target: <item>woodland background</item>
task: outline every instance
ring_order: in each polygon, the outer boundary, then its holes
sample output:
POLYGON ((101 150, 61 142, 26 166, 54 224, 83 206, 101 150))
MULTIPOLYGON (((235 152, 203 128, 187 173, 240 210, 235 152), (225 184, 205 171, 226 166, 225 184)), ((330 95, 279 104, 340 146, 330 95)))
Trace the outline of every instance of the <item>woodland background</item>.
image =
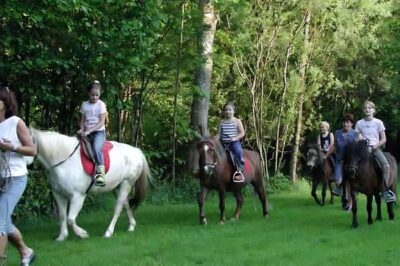
MULTIPOLYGON (((20 105, 20 116, 31 126, 73 135, 78 128, 79 106, 87 98, 86 87, 94 79, 100 80, 103 87, 102 98, 106 103, 111 118, 107 128, 108 138, 140 147, 148 158, 157 190, 149 199, 156 202, 192 199, 197 191, 196 180, 189 174, 194 162, 187 161, 191 143, 198 134, 215 133, 224 103, 229 100, 235 103, 237 116, 242 120, 246 130, 243 146, 259 151, 262 158, 269 191, 280 189, 302 177, 302 151, 304 144, 315 141, 319 122, 326 119, 333 130, 341 127, 341 118, 344 112, 351 112, 361 119, 361 104, 369 98, 378 105, 377 117, 383 120, 391 141, 387 146, 397 155, 397 135, 400 124, 399 108, 400 30, 400 2, 396 0, 204 0, 138 0, 134 1, 110 0, 4 0, 0 9, 0 81, 9 84, 17 93, 20 105)), ((48 214, 52 212, 51 195, 42 171, 35 164, 31 170, 31 180, 19 213, 48 214)))

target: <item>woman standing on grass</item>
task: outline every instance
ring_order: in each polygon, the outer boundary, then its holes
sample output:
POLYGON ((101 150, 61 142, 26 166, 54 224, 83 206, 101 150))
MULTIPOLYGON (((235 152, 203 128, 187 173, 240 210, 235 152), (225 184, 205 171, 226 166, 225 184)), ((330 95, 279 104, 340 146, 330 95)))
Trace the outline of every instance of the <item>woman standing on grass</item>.
POLYGON ((35 156, 36 150, 28 129, 23 120, 17 116, 18 112, 18 105, 14 93, 7 87, 0 84, 0 265, 5 264, 6 256, 6 251, 8 240, 18 249, 21 257, 21 265, 28 266, 35 258, 35 254, 33 250, 27 246, 23 240, 21 232, 13 225, 11 216, 27 185, 27 173, 28 173, 24 156, 35 156))

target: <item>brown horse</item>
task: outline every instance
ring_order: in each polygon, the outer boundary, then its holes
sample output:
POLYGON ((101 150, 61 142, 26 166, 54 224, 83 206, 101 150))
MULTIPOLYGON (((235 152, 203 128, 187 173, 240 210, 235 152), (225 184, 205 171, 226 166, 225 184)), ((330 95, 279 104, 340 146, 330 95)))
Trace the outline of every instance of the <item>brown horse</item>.
POLYGON ((333 197, 331 183, 334 173, 334 168, 332 160, 329 158, 325 160, 324 155, 318 144, 309 145, 306 156, 307 163, 306 161, 307 166, 311 168, 312 184, 311 196, 315 199, 316 203, 322 206, 326 205, 325 204, 326 192, 328 186, 330 193, 330 203, 333 204, 333 197), (320 183, 322 183, 321 200, 318 197, 316 192, 317 188, 320 183))
MULTIPOLYGON (((348 144, 345 148, 344 163, 344 178, 350 182, 350 192, 353 203, 352 206, 352 227, 355 228, 358 226, 357 215, 357 193, 360 192, 367 196, 367 202, 368 224, 372 224, 373 220, 371 215, 372 209, 372 200, 374 196, 377 207, 377 213, 376 220, 382 220, 381 207, 381 200, 380 193, 383 186, 382 173, 375 160, 368 150, 368 145, 367 141, 363 140, 355 143, 348 144)), ((384 153, 390 165, 390 174, 389 189, 396 193, 397 177, 397 164, 395 159, 390 153, 384 153)), ((387 203, 387 210, 389 219, 393 220, 395 216, 393 209, 394 202, 387 203)))
POLYGON ((260 157, 257 153, 249 150, 244 150, 245 166, 244 174, 246 181, 241 183, 234 183, 232 177, 235 171, 226 151, 219 140, 211 137, 212 138, 204 138, 197 142, 196 149, 199 156, 199 175, 201 191, 198 198, 200 222, 202 224, 207 224, 204 208, 204 203, 207 195, 210 190, 214 189, 218 191, 219 195, 220 223, 225 223, 225 192, 233 192, 236 199, 237 206, 233 218, 235 220, 239 218, 241 208, 244 201, 241 190, 247 183, 251 183, 260 200, 264 217, 268 217, 267 202, 262 174, 260 157))

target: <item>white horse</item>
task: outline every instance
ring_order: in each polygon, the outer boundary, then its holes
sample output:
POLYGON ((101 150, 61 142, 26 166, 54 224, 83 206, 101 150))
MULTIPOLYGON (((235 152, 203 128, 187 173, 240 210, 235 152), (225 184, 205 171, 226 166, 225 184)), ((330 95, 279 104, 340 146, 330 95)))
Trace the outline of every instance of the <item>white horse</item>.
MULTIPOLYGON (((50 182, 53 194, 58 206, 60 222, 60 233, 56 240, 63 241, 67 238, 68 234, 67 222, 71 226, 76 235, 82 238, 86 238, 90 235, 85 230, 77 225, 76 220, 86 197, 86 192, 89 187, 91 182, 91 178, 84 170, 82 166, 79 150, 74 151, 79 142, 77 138, 67 136, 54 132, 31 129, 32 135, 37 146, 37 157, 42 166, 46 169, 46 174, 50 182), (67 209, 69 203, 69 210, 67 215, 67 209)), ((123 207, 125 206, 129 222, 128 231, 133 231, 135 227, 136 222, 133 216, 133 210, 143 201, 147 187, 147 178, 150 174, 148 164, 141 150, 126 144, 116 142, 112 142, 113 147, 110 151, 110 167, 108 172, 105 177, 107 186, 103 187, 92 186, 88 193, 98 193, 110 191, 119 186, 119 191, 113 217, 103 237, 111 237, 114 231, 115 225, 119 217, 123 207), (128 196, 134 186, 135 188, 135 195, 131 202, 133 206, 129 206, 128 196)))

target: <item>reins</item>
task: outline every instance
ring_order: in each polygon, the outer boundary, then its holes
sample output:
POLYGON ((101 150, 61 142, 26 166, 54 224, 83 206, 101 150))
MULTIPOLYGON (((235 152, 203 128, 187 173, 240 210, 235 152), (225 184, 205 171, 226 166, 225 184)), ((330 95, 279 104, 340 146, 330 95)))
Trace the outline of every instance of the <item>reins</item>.
POLYGON ((80 144, 79 140, 78 143, 72 152, 69 156, 69 157, 62 161, 50 167, 50 169, 53 169, 58 166, 64 163, 72 157, 73 155, 77 150, 80 145, 80 144))
MULTIPOLYGON (((78 141, 78 143, 74 149, 69 156, 65 159, 59 162, 54 165, 49 167, 50 168, 46 170, 51 170, 59 166, 64 163, 72 157, 73 155, 77 150, 80 145, 80 141, 78 141)), ((39 153, 39 147, 38 143, 35 139, 34 137, 33 139, 35 143, 36 141, 36 155, 34 157, 34 161, 39 153)))

